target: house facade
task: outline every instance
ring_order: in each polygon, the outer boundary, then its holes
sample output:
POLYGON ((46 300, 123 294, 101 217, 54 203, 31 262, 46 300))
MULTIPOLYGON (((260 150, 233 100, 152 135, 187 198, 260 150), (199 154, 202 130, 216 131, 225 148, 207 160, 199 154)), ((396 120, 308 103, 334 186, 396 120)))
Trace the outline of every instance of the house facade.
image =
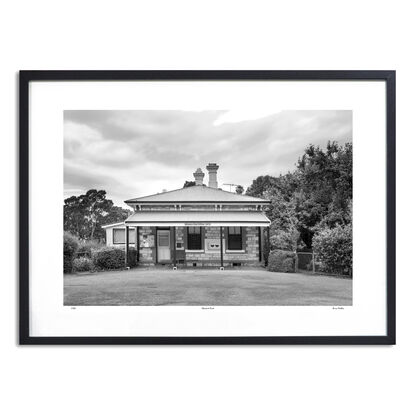
POLYGON ((211 163, 206 166, 209 176, 208 185, 202 183, 205 175, 199 167, 194 174, 195 186, 175 190, 137 198, 124 201, 135 211, 125 222, 105 226, 107 246, 120 246, 125 249, 127 259, 129 250, 133 247, 137 250, 138 265, 169 265, 175 267, 219 267, 258 266, 263 262, 264 239, 269 237, 269 229, 270 221, 263 212, 265 206, 269 204, 268 200, 228 192, 218 188, 217 175, 218 165, 211 163))

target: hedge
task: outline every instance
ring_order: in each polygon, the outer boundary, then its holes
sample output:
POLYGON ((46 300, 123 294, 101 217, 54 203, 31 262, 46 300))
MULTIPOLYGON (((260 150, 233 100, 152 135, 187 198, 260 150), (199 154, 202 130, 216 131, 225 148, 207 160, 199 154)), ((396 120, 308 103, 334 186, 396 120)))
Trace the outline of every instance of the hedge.
POLYGON ((350 225, 342 226, 338 225, 332 229, 325 229, 314 235, 313 240, 313 249, 321 264, 321 271, 331 272, 339 274, 352 274, 352 256, 353 252, 352 235, 352 226, 350 225))
POLYGON ((76 253, 79 247, 79 241, 77 237, 73 235, 68 232, 64 232, 63 251, 63 255, 64 273, 71 273, 73 266, 73 261, 76 253))
POLYGON ((268 270, 274 272, 295 272, 295 268, 296 254, 290 251, 277 250, 273 250, 269 252, 268 265, 268 270))
POLYGON ((92 258, 95 266, 100 269, 116 269, 121 268, 125 266, 125 256, 124 250, 118 248, 108 247, 104 247, 92 252, 92 258))
MULTIPOLYGON (((92 250, 92 257, 94 265, 99 269, 103 270, 112 269, 119 269, 125 267, 125 250, 123 249, 111 247, 104 247, 97 250, 92 250)), ((136 266, 137 262, 137 250, 134 248, 129 248, 128 266, 132 267, 136 266)))

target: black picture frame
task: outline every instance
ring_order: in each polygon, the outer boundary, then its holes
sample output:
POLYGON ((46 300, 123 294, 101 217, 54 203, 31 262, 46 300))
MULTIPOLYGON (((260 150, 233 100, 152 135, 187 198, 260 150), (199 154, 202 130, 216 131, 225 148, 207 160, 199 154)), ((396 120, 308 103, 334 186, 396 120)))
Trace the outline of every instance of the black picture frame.
POLYGON ((146 71, 117 70, 69 71, 26 70, 20 71, 19 84, 19 144, 20 148, 19 183, 19 299, 19 344, 24 345, 199 345, 375 345, 391 345, 396 343, 396 296, 395 292, 396 240, 395 208, 396 192, 395 186, 396 176, 396 135, 396 117, 395 113, 396 101, 396 75, 394 70, 357 70, 335 71, 327 70, 299 71, 259 70, 247 71, 243 70, 229 71, 218 70, 208 71, 146 71), (277 80, 308 81, 384 81, 386 85, 386 226, 387 248, 386 246, 387 310, 386 320, 387 328, 385 336, 334 336, 224 337, 35 337, 30 335, 29 326, 30 317, 29 298, 29 176, 29 88, 30 82, 45 81, 155 81, 163 81, 273 81, 277 80))

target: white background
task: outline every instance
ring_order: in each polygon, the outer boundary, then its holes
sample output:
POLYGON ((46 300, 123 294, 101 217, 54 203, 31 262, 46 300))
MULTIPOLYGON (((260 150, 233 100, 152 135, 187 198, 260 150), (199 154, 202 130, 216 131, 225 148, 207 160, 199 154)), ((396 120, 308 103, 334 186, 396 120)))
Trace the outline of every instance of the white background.
POLYGON ((34 336, 165 336, 217 336, 386 335, 385 260, 370 261, 366 258, 385 258, 385 252, 385 219, 385 82, 379 82, 135 82, 32 82, 30 88, 30 223, 30 302, 31 318, 30 333, 34 336), (353 232, 353 305, 340 309, 329 307, 219 307, 207 312, 200 307, 78 307, 74 310, 63 306, 62 277, 62 263, 63 127, 63 109, 109 109, 180 109, 203 110, 222 108, 247 112, 261 108, 270 113, 272 109, 348 109, 353 111, 353 173, 354 177, 353 232), (371 242, 367 243, 367 234, 372 235, 371 242), (54 224, 45 232, 47 223, 54 224), (50 201, 46 210, 44 200, 50 201))
POLYGON ((2 283, 0 292, 1 344, 0 358, 2 395, 0 409, 3 413, 82 414, 147 413, 209 414, 236 413, 332 414, 369 413, 409 413, 413 407, 414 339, 413 306, 415 287, 413 265, 413 156, 415 152, 413 120, 414 75, 413 40, 413 13, 410 9, 410 2, 352 1, 340 3, 331 1, 249 2, 238 1, 180 2, 123 2, 43 2, 11 1, 3 2, 0 27, 1 53, 0 109, 2 134, 1 173, 3 235, 1 239, 2 283), (16 218, 17 213, 16 166, 17 99, 16 70, 21 69, 105 69, 397 69, 398 147, 397 173, 398 203, 397 217, 398 345, 391 347, 112 347, 17 347, 16 218))

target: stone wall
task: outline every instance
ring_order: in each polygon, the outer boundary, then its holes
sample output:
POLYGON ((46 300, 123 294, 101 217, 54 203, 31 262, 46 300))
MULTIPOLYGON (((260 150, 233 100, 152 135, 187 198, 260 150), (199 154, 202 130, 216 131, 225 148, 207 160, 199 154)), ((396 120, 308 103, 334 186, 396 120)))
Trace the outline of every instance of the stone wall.
MULTIPOLYGON (((239 263, 243 266, 254 265, 252 266, 259 265, 259 246, 258 227, 245 227, 245 243, 246 247, 244 252, 235 252, 227 251, 225 237, 223 240, 223 258, 224 266, 231 266, 239 263)), ((197 266, 220 266, 221 257, 220 250, 210 251, 207 248, 205 243, 205 248, 204 252, 186 252, 186 266, 193 266, 195 262, 197 266)), ((220 239, 220 227, 205 227, 205 239, 220 239)), ((224 229, 224 238, 225 236, 225 227, 224 229)))
MULTIPOLYGON (((243 246, 245 247, 244 251, 233 252, 226 250, 225 232, 225 228, 223 228, 224 237, 223 242, 223 261, 225 267, 229 267, 239 264, 242 266, 257 266, 260 264, 259 259, 259 239, 257 227, 246 227, 243 234, 244 239, 243 246)), ((220 249, 214 250, 209 250, 206 241, 213 240, 220 240, 220 227, 206 227, 204 230, 204 236, 205 240, 203 252, 191 252, 181 249, 176 249, 176 259, 184 258, 184 265, 192 268, 196 262, 196 267, 201 266, 212 266, 219 267, 221 262, 220 249)), ((140 235, 139 264, 144 265, 153 265, 156 261, 156 227, 140 227, 140 235), (154 236, 154 247, 142 247, 145 236, 154 236)), ((176 242, 186 248, 186 227, 176 227, 176 242)), ((171 256, 173 263, 173 245, 171 256)))
POLYGON ((140 245, 139 252, 139 264, 148 265, 154 265, 156 260, 156 241, 155 228, 147 227, 140 227, 139 232, 139 241, 140 245), (144 247, 142 246, 146 236, 147 236, 147 239, 150 235, 154 236, 154 247, 144 247))

